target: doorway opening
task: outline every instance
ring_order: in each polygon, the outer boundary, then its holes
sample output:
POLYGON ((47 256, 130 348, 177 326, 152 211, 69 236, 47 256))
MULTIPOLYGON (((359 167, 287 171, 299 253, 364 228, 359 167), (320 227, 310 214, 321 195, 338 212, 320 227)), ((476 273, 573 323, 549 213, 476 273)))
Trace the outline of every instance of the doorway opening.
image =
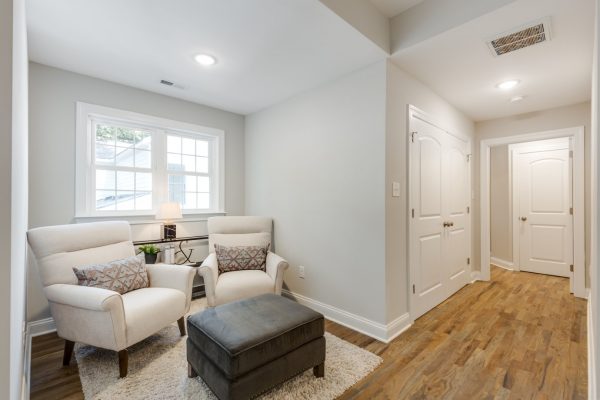
POLYGON ((585 280, 584 178, 583 127, 566 129, 485 140, 481 141, 481 188, 481 280, 490 280, 490 264, 509 269, 569 277, 571 292, 578 297, 586 297, 585 280))

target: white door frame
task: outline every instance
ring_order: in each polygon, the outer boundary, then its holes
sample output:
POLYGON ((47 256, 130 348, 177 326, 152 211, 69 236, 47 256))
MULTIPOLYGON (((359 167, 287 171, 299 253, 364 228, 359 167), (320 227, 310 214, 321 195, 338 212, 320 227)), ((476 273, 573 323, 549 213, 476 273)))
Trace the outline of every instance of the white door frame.
MULTIPOLYGON (((407 276, 407 287, 408 307, 410 319, 414 322, 414 306, 411 295, 413 278, 415 275, 414 267, 411 263, 410 254, 410 247, 411 235, 413 230, 412 205, 411 200, 412 172, 411 163, 412 159, 411 152, 411 145, 412 135, 411 120, 414 116, 440 129, 450 135, 465 142, 472 153, 472 140, 469 136, 462 134, 458 134, 448 130, 439 123, 436 118, 425 112, 410 103, 407 107, 407 120, 406 118, 407 138, 406 146, 407 152, 407 189, 406 193, 407 209, 406 207, 408 221, 406 233, 407 233, 407 250, 406 254, 407 276)), ((472 166, 469 166, 468 181, 469 192, 468 196, 469 202, 469 211, 467 215, 467 219, 466 226, 468 234, 467 240, 469 245, 469 258, 471 261, 469 265, 470 282, 473 276, 473 242, 472 238, 473 206, 471 194, 473 189, 472 182, 472 166)), ((469 155, 469 163, 472 159, 471 152, 469 155)))
POLYGON ((574 270, 572 286, 574 295, 581 298, 587 298, 587 293, 585 285, 585 224, 584 185, 585 181, 584 174, 584 126, 570 128, 481 140, 480 146, 480 239, 481 269, 480 280, 490 281, 490 244, 491 240, 490 227, 490 149, 495 146, 512 144, 565 137, 572 137, 573 155, 573 208, 574 270))

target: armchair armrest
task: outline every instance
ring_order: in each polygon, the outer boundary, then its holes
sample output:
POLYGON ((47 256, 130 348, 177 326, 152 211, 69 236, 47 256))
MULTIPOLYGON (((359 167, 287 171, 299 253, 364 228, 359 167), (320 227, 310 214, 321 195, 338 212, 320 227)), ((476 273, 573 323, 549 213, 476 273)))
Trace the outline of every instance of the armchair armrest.
POLYGON ((146 266, 149 279, 149 286, 151 287, 170 288, 179 290, 185 294, 186 298, 186 312, 188 311, 190 306, 195 269, 191 267, 182 265, 169 265, 165 264, 157 265, 148 264, 146 266))
POLYGON ((284 274, 289 266, 288 262, 284 259, 273 252, 269 252, 267 255, 266 264, 266 272, 275 282, 275 294, 281 294, 282 287, 284 274))
POLYGON ((218 265, 216 255, 215 253, 210 253, 204 261, 200 267, 200 273, 204 280, 207 301, 209 307, 215 307, 215 293, 216 283, 219 275, 218 270, 218 265))
POLYGON ((125 316, 122 298, 120 294, 110 290, 92 287, 64 284, 55 284, 43 288, 49 302, 52 315, 56 324, 58 335, 65 339, 117 351, 123 350, 126 346, 126 329, 125 316))

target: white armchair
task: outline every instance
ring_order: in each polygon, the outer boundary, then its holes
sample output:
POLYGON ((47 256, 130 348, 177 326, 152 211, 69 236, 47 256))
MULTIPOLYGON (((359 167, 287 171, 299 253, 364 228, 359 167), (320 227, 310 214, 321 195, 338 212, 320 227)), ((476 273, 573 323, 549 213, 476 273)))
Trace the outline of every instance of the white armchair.
POLYGON ((174 321, 178 322, 181 335, 185 335, 184 317, 190 306, 194 269, 186 266, 170 265, 147 265, 149 287, 135 290, 122 295, 110 290, 79 285, 72 268, 92 264, 104 263, 133 256, 135 252, 131 239, 130 228, 128 222, 100 222, 96 223, 64 225, 32 229, 28 233, 28 241, 36 257, 46 296, 60 337, 66 340, 63 361, 64 366, 69 364, 75 341, 119 352, 120 377, 127 376, 128 355, 127 348, 151 335, 174 321))
POLYGON ((281 294, 284 274, 289 265, 284 259, 272 252, 268 253, 266 261, 266 273, 259 270, 249 270, 230 272, 219 274, 214 244, 219 244, 225 246, 250 246, 271 244, 271 239, 273 222, 271 218, 243 216, 245 217, 213 217, 208 219, 209 249, 209 254, 200 267, 200 273, 203 277, 208 305, 210 307, 266 293, 281 294))

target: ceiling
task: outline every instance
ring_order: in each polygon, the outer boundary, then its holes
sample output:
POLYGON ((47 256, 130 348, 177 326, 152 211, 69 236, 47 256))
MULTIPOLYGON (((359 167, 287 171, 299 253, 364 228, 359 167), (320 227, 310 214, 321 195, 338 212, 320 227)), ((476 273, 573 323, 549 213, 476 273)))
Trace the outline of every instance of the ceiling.
POLYGON ((373 5, 383 14, 387 17, 391 18, 422 2, 424 0, 370 0, 373 5))
POLYGON ((27 0, 30 60, 63 69, 244 114, 251 113, 279 102, 293 95, 385 58, 387 54, 317 0, 231 0, 225 1, 203 0, 188 1, 184 0, 85 0, 27 0), (218 64, 209 68, 199 66, 192 58, 198 53, 208 53, 218 58, 218 64), (163 86, 158 82, 162 79, 168 80, 183 88, 163 86))
POLYGON ((568 105, 589 100, 591 96, 591 74, 594 24, 594 0, 519 0, 391 56, 393 62, 431 88, 475 121, 485 120, 568 105), (552 40, 498 57, 494 57, 486 44, 486 40, 535 20, 550 16, 552 40), (494 86, 507 79, 517 79, 522 82, 511 91, 501 91, 494 86), (508 100, 514 95, 525 95, 525 100, 513 103, 508 100))

